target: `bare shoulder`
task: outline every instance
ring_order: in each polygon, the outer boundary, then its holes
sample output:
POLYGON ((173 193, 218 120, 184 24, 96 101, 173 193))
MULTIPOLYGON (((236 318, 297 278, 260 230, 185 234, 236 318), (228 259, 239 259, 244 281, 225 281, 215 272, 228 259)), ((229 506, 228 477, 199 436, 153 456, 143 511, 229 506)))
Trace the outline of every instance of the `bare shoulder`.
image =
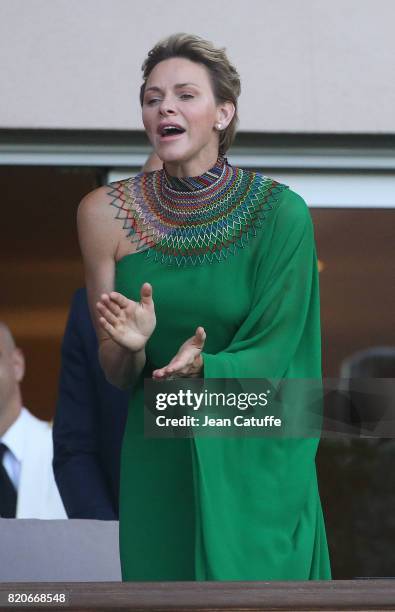
POLYGON ((112 198, 111 199, 110 191, 108 186, 102 186, 95 189, 84 196, 80 202, 78 209, 78 217, 79 221, 86 218, 98 221, 102 220, 111 218, 111 210, 110 206, 112 198))
POLYGON ((138 176, 113 182, 95 189, 83 197, 79 205, 77 216, 78 230, 81 248, 84 254, 86 244, 91 244, 95 250, 101 249, 106 253, 110 253, 115 261, 135 250, 132 245, 126 229, 134 204, 133 189, 134 181, 138 179, 138 176))
POLYGON ((82 198, 78 211, 78 216, 87 217, 90 219, 94 217, 96 221, 114 219, 123 219, 127 218, 134 207, 134 183, 139 179, 140 175, 113 182, 95 189, 82 198))
POLYGON ((96 188, 84 196, 80 202, 77 214, 77 220, 79 231, 83 231, 87 230, 88 234, 97 236, 101 234, 109 240, 118 242, 123 238, 122 226, 117 219, 127 217, 126 200, 129 207, 131 206, 131 198, 126 196, 128 192, 124 184, 127 181, 119 181, 96 188))
POLYGON ((103 186, 93 190, 84 196, 79 205, 77 213, 77 221, 79 240, 82 253, 85 261, 92 255, 96 259, 100 253, 104 257, 114 258, 120 238, 120 233, 118 225, 114 221, 114 215, 110 205, 111 201, 107 186, 103 186))

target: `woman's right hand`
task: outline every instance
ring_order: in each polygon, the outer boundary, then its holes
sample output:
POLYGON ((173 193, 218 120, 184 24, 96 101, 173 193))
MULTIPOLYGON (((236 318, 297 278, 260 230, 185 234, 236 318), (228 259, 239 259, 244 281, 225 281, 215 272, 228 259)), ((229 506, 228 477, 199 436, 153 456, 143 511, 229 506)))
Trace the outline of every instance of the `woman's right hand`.
POLYGON ((128 349, 133 352, 138 352, 143 348, 155 329, 156 323, 154 304, 152 297, 152 286, 148 283, 144 283, 141 288, 141 301, 137 302, 130 300, 121 294, 113 291, 109 294, 102 294, 100 301, 96 305, 99 314, 99 323, 112 339, 121 346, 128 349))

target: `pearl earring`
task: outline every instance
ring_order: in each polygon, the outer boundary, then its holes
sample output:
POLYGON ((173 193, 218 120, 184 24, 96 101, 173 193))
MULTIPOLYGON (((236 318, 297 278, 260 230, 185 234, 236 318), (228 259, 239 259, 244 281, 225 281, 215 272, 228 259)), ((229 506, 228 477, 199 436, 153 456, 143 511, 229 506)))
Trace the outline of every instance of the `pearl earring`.
POLYGON ((216 127, 217 127, 218 130, 222 129, 222 124, 220 123, 218 123, 216 127))

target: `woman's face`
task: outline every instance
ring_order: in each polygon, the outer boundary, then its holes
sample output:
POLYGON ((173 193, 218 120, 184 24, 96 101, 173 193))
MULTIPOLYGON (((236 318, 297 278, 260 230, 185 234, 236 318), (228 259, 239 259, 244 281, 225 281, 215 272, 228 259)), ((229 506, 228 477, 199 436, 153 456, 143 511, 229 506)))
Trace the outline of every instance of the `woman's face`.
POLYGON ((146 84, 142 110, 143 122, 148 136, 158 156, 170 165, 186 162, 196 161, 202 163, 215 161, 218 154, 218 131, 215 126, 221 119, 224 128, 229 121, 224 121, 221 109, 216 103, 211 85, 209 74, 205 66, 184 58, 172 58, 159 62, 151 72, 146 84), (166 131, 164 127, 173 124, 178 126, 183 132, 166 131))

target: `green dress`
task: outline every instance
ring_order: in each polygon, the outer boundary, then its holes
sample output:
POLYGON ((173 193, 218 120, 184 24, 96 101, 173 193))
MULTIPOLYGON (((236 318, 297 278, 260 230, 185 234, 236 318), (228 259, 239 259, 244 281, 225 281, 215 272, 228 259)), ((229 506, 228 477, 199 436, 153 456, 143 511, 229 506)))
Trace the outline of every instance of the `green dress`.
POLYGON ((321 377, 321 354, 318 274, 312 222, 305 201, 288 187, 260 174, 230 166, 225 158, 219 158, 216 165, 202 176, 177 180, 161 170, 111 184, 112 202, 132 241, 137 242, 137 252, 121 259, 116 266, 116 290, 138 302, 142 283, 151 282, 157 318, 157 326, 146 347, 147 362, 143 373, 132 392, 122 450, 120 508, 120 547, 122 574, 124 581, 211 580, 319 580, 331 578, 326 536, 317 483, 315 461, 318 440, 235 437, 157 439, 144 437, 143 400, 143 378, 151 376, 152 370, 166 365, 199 324, 205 328, 207 335, 203 356, 205 378, 317 378, 321 377))

